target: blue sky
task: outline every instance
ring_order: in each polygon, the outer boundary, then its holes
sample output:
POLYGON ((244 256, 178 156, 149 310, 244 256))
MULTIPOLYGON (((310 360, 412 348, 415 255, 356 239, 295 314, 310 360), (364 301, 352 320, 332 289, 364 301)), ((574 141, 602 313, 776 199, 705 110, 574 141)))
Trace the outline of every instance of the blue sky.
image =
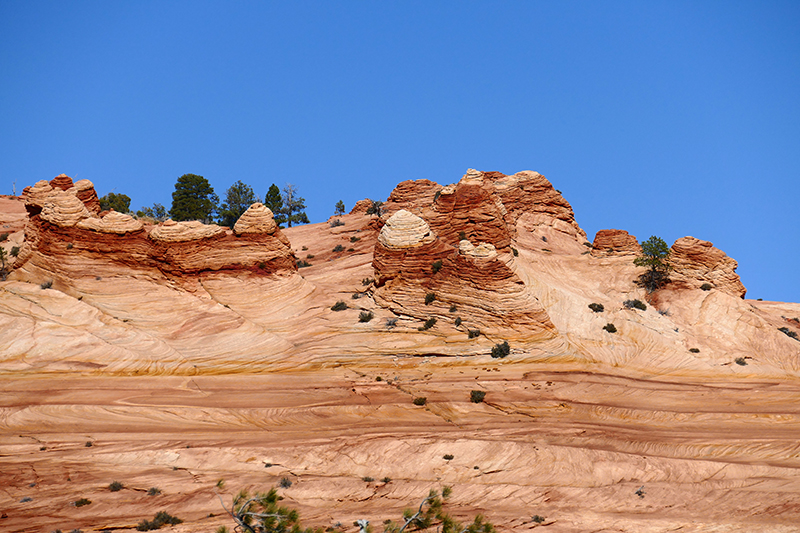
POLYGON ((244 2, 48 2, 0 1, 0 194, 63 173, 92 180, 101 195, 113 190, 130 195, 134 209, 160 202, 169 207, 176 179, 185 172, 206 176, 220 196, 238 179, 263 196, 270 184, 294 183, 306 201, 311 222, 327 220, 340 198, 349 208, 362 197, 386 198, 397 182, 425 177, 443 184, 456 182, 468 168, 506 172, 535 170, 545 174, 573 205, 577 219, 591 239, 599 228, 621 228, 644 240, 656 234, 670 243, 686 234, 710 241, 736 260, 749 297, 800 302, 798 234, 800 182, 800 3, 766 1, 498 2, 244 2))

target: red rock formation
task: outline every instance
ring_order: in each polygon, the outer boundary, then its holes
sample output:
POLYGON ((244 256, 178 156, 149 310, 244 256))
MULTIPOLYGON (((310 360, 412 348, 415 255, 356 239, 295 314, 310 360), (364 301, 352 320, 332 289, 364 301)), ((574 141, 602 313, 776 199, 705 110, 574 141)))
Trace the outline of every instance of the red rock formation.
POLYGON ((712 245, 712 243, 688 236, 679 239, 672 245, 670 260, 673 267, 670 277, 676 285, 694 289, 708 283, 716 289, 738 297, 744 298, 746 290, 735 271, 738 265, 736 261, 712 245))
POLYGON ((90 181, 82 180, 74 185, 69 177, 61 175, 50 183, 42 181, 31 187, 26 187, 24 193, 29 219, 25 229, 25 242, 13 267, 22 269, 29 260, 36 267, 69 277, 94 276, 92 261, 97 260, 107 265, 121 265, 136 270, 159 271, 175 277, 225 270, 246 270, 267 274, 296 271, 295 259, 288 240, 274 222, 271 211, 259 203, 255 204, 240 218, 233 231, 214 225, 205 225, 197 221, 185 222, 166 221, 147 232, 143 224, 129 215, 110 211, 101 217, 95 216, 99 209, 96 193, 90 181))
POLYGON ((351 215, 366 215, 368 210, 372 205, 372 199, 364 199, 358 201, 354 206, 349 213, 351 215))
POLYGON ((600 230, 596 233, 593 245, 593 255, 614 253, 623 254, 641 254, 641 247, 635 236, 631 235, 626 230, 610 229, 600 230))

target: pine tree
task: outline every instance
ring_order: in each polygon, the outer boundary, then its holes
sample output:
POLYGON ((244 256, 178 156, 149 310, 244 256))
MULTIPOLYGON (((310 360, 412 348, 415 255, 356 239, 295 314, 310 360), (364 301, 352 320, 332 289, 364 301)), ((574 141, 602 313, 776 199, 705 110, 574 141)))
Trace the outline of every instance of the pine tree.
POLYGON ((210 183, 204 177, 192 174, 185 174, 179 178, 175 185, 175 190, 172 195, 173 200, 170 215, 175 221, 198 220, 208 223, 217 211, 219 199, 210 183))
POLYGON ((664 240, 656 236, 652 236, 646 241, 641 242, 642 254, 633 260, 635 265, 649 268, 646 272, 639 277, 639 283, 646 288, 648 292, 652 292, 669 282, 668 273, 672 268, 669 262, 670 250, 664 240))
POLYGON ((220 207, 219 211, 220 219, 220 224, 230 227, 233 227, 239 218, 253 203, 257 202, 257 198, 252 188, 241 181, 236 181, 226 192, 226 200, 220 207))
POLYGON ((264 205, 268 207, 272 211, 274 220, 279 226, 285 223, 286 219, 282 212, 283 210, 283 202, 280 190, 275 184, 272 184, 265 196, 264 205))

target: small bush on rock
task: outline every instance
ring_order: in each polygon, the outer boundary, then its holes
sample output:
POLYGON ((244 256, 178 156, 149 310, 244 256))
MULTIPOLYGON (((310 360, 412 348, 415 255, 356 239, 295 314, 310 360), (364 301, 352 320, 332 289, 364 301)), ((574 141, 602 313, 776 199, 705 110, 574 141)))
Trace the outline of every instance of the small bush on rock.
POLYGON ((503 341, 503 343, 496 344, 491 351, 491 358, 504 358, 509 355, 510 351, 510 347, 507 341, 503 341))
POLYGON ((425 304, 428 305, 437 299, 435 293, 430 292, 432 293, 427 293, 425 297, 425 304))
POLYGON ((117 481, 113 481, 108 487, 110 491, 115 492, 122 490, 124 488, 123 484, 117 481))
POLYGON ((468 338, 471 339, 479 337, 481 333, 480 330, 476 329, 475 330, 469 329, 468 332, 468 338))
POLYGON ((443 457, 443 459, 449 461, 454 459, 454 455, 450 454, 445 454, 443 457))
POLYGON ((458 327, 462 324, 462 319, 459 317, 457 317, 454 322, 454 324, 457 328, 458 327))
POLYGON ((417 329, 420 331, 428 330, 436 324, 437 320, 435 317, 431 317, 424 322, 423 326, 417 329))
POLYGON ((360 315, 359 316, 359 322, 367 322, 371 321, 374 317, 373 313, 370 311, 361 311, 360 315))
POLYGON ((601 313, 604 311, 604 307, 602 304, 596 303, 592 303, 588 306, 593 312, 597 313, 601 313))
POLYGON ((292 486, 292 481, 285 477, 284 478, 283 477, 278 485, 282 488, 288 488, 292 486))
POLYGON ((441 270, 442 266, 442 260, 438 260, 432 263, 431 269, 434 274, 441 270))
POLYGON ((617 332, 617 329, 613 323, 607 323, 606 326, 603 327, 603 329, 610 333, 614 333, 617 332))
POLYGON ((348 309, 348 308, 347 304, 343 301, 337 301, 331 308, 331 310, 336 311, 340 311, 348 309))
POLYGON ((476 390, 472 390, 470 394, 470 401, 473 403, 480 403, 484 400, 486 393, 485 391, 476 390))
POLYGON ((747 364, 746 359, 743 357, 739 357, 735 359, 735 363, 738 365, 742 366, 746 366, 747 364))
POLYGON ((713 287, 711 284, 707 283, 703 283, 700 288, 704 291, 710 291, 713 287))
POLYGON ((338 244, 333 248, 333 252, 341 252, 345 250, 344 246, 340 244, 338 244))
POLYGON ((635 308, 644 311, 648 308, 642 301, 637 299, 631 300, 630 299, 623 302, 624 308, 631 309, 635 308))
POLYGON ((782 332, 791 338, 792 338, 796 340, 800 340, 796 332, 791 330, 787 327, 782 327, 777 329, 782 332))
POLYGON ((91 500, 84 498, 81 498, 73 503, 76 507, 80 507, 92 504, 91 500))
POLYGON ((697 348, 691 348, 690 347, 689 352, 694 353, 698 353, 701 351, 697 348))
POLYGON ((144 520, 139 523, 136 528, 137 531, 147 531, 159 529, 165 525, 176 525, 184 522, 180 519, 171 515, 165 511, 159 511, 154 517, 152 521, 144 520))
POLYGON ((426 397, 417 397, 413 399, 414 406, 415 405, 419 406, 423 406, 425 405, 427 401, 426 397))
POLYGON ((339 219, 333 219, 329 224, 330 228, 332 228, 345 225, 346 224, 339 219))

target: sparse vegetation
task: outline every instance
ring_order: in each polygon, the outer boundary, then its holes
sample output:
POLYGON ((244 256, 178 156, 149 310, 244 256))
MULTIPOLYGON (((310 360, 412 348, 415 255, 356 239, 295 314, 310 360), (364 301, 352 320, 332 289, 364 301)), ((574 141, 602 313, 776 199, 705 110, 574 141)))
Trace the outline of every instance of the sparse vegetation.
POLYGON ((84 498, 80 498, 74 502, 75 507, 80 507, 84 506, 89 505, 92 503, 90 499, 84 498))
POLYGON ((713 287, 710 283, 703 283, 700 288, 701 290, 706 291, 710 291, 713 287))
POLYGON ((360 299, 362 296, 362 294, 358 292, 352 294, 351 299, 360 299))
POLYGON ((383 205, 383 201, 379 200, 371 200, 371 205, 367 208, 366 215, 375 215, 379 217, 382 215, 384 210, 383 205))
POLYGON ((452 313, 457 312, 458 309, 456 305, 455 304, 451 304, 451 305, 449 308, 449 312, 452 313))
POLYGON ((344 215, 345 211, 345 205, 343 201, 339 200, 335 205, 335 210, 334 214, 337 215, 344 215))
POLYGON ((371 321, 374 317, 373 313, 370 311, 361 311, 360 315, 359 316, 359 322, 367 322, 371 321))
POLYGON ((425 304, 428 305, 437 299, 435 293, 431 292, 426 294, 425 299, 425 304))
POLYGON ((604 312, 604 307, 602 304, 596 303, 592 303, 588 306, 593 312, 597 313, 601 313, 604 312))
POLYGON ((641 300, 637 299, 631 300, 624 300, 623 304, 626 309, 638 309, 644 311, 648 308, 641 300))
POLYGON ((693 348, 695 347, 689 349, 689 352, 694 353, 698 353, 701 351, 697 348, 693 348))
POLYGON ((353 248, 349 248, 348 247, 347 252, 353 252, 356 250, 353 248))
POLYGON ((345 250, 344 246, 340 244, 338 244, 333 248, 333 252, 337 253, 345 250))
POLYGON ((343 301, 340 300, 335 303, 331 308, 331 310, 336 311, 340 311, 348 309, 348 308, 347 304, 343 301))
POLYGON ((85 443, 85 447, 91 447, 93 446, 93 442, 92 441, 88 441, 85 443))
POLYGON ((431 317, 424 322, 423 326, 419 327, 418 330, 421 331, 427 330, 434 326, 436 324, 437 320, 435 317, 431 317))
POLYGON ((473 403, 479 403, 483 402, 485 397, 486 393, 485 391, 477 390, 472 390, 470 394, 470 401, 473 403))
POLYGON ((531 520, 535 523, 540 524, 546 521, 545 517, 538 515, 534 515, 531 520))
POLYGON ((350 238, 350 242, 353 243, 360 241, 360 238, 356 236, 351 236, 350 238))
POLYGON ((518 250, 516 248, 512 247, 511 248, 511 249, 513 256, 517 257, 519 254, 518 250))
POLYGON ((152 521, 144 520, 139 523, 136 527, 136 531, 147 531, 159 529, 166 525, 176 525, 184 522, 180 519, 171 515, 165 511, 159 511, 154 517, 152 521))
POLYGON ((297 263, 298 268, 304 268, 312 266, 308 261, 304 260, 298 260, 297 263))
POLYGON ((734 360, 734 361, 737 365, 744 366, 748 365, 747 364, 745 357, 739 357, 734 360))
POLYGON ((346 224, 339 219, 334 219, 329 223, 329 227, 332 228, 343 226, 346 224))
POLYGON ((479 337, 481 333, 480 330, 476 329, 468 329, 468 338, 471 339, 479 337))
POLYGON ((367 286, 371 285, 375 280, 372 278, 368 277, 367 278, 363 278, 361 282, 362 284, 362 286, 367 286))
POLYGON ((610 333, 614 333, 617 332, 617 329, 613 323, 608 323, 601 329, 603 329, 610 333))
POLYGON ((388 328, 392 328, 396 326, 397 324, 398 319, 396 318, 387 318, 386 323, 386 327, 388 328))
POLYGON ((509 355, 510 351, 510 347, 507 341, 503 341, 502 343, 497 344, 492 348, 491 353, 491 358, 504 358, 509 355))
POLYGON ((155 487, 152 487, 148 489, 147 494, 150 496, 156 496, 161 494, 162 492, 159 488, 155 487))
POLYGON ((445 454, 443 457, 444 460, 449 461, 454 459, 454 455, 450 454, 445 454))
POLYGON ((13 246, 10 251, 9 253, 11 257, 15 257, 15 259, 18 255, 20 250, 20 247, 18 246, 13 246))
POLYGON ((362 481, 367 482, 367 483, 374 482, 374 478, 369 476, 364 476, 363 478, 362 476, 362 481))
POLYGON ((443 264, 441 260, 437 260, 432 263, 431 270, 434 274, 440 271, 442 267, 442 263, 443 264))
POLYGON ((279 486, 282 488, 288 488, 292 486, 292 481, 285 477, 280 480, 279 486))
POLYGON ((457 328, 458 327, 462 324, 462 320, 460 317, 456 317, 455 322, 454 320, 454 324, 457 328))
POLYGON ((307 254, 306 259, 311 259, 315 258, 315 255, 313 254, 307 254))
POLYGON ((117 481, 113 481, 108 487, 108 489, 112 492, 116 492, 121 490, 125 487, 124 486, 123 484, 117 481))
POLYGON ((40 284, 40 288, 43 289, 50 289, 52 286, 54 281, 50 280, 40 284))
POLYGON ((785 327, 778 328, 778 330, 782 332, 786 335, 793 339, 798 340, 798 334, 794 331, 789 329, 790 328, 783 326, 785 327))
POLYGON ((459 241, 465 240, 467 239, 466 235, 464 231, 460 231, 458 235, 459 239, 459 241))
POLYGON ((391 482, 391 478, 387 476, 380 480, 384 483, 388 483, 391 482))
POLYGON ((0 233, 0 242, 3 242, 7 240, 9 236, 9 233, 7 232, 2 232, 4 233, 0 233))
POLYGON ((413 399, 413 404, 419 406, 423 406, 425 405, 427 401, 426 397, 417 397, 413 399))

